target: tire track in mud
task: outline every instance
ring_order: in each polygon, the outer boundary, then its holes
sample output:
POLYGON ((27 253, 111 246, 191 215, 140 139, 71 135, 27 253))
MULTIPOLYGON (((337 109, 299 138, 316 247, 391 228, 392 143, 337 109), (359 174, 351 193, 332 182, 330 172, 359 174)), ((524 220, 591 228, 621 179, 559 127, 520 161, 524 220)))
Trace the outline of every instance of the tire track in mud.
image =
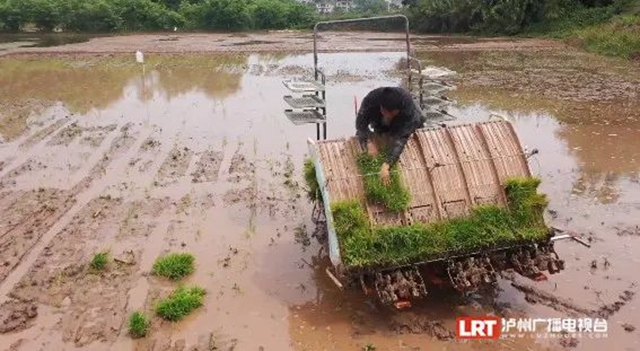
POLYGON ((40 130, 36 132, 29 138, 18 145, 13 147, 13 153, 17 156, 4 160, 4 167, 0 167, 0 190, 2 187, 2 180, 10 174, 14 172, 41 153, 47 148, 48 139, 55 131, 60 131, 63 126, 71 120, 63 118, 40 130))
POLYGON ((38 131, 31 136, 26 140, 19 145, 20 148, 29 148, 39 143, 51 135, 55 132, 61 129, 69 120, 68 118, 64 118, 52 123, 48 126, 38 131))
POLYGON ((78 181, 71 191, 75 194, 79 194, 88 189, 94 181, 94 180, 99 179, 106 175, 108 167, 121 156, 125 156, 126 152, 132 148, 134 143, 138 138, 139 132, 135 131, 132 132, 133 123, 128 123, 120 128, 120 133, 112 140, 108 149, 103 153, 98 153, 99 160, 95 163, 84 177, 78 181))
POLYGON ((110 265, 105 272, 92 272, 88 265, 94 252, 103 251, 105 241, 116 235, 118 218, 123 216, 124 206, 121 200, 104 197, 92 200, 77 213, 73 218, 52 240, 44 249, 28 272, 18 283, 8 296, 18 300, 25 300, 60 308, 63 312, 60 324, 63 342, 72 342, 78 347, 85 346, 96 340, 107 341, 113 338, 114 331, 119 330, 124 319, 123 312, 125 306, 122 296, 127 290, 126 277, 130 275, 132 270, 128 265, 110 265))
POLYGON ((511 280, 511 285, 518 290, 525 294, 525 300, 533 304, 539 303, 571 316, 578 316, 582 315, 592 317, 607 319, 612 316, 633 299, 636 293, 632 290, 636 284, 631 284, 628 289, 619 294, 616 300, 610 303, 604 304, 595 309, 591 309, 580 306, 570 299, 566 299, 540 289, 534 286, 525 283, 513 276, 506 279, 511 280))
POLYGON ((2 188, 16 185, 16 179, 26 173, 33 172, 33 171, 42 170, 47 168, 47 166, 41 162, 30 158, 23 163, 19 166, 10 171, 2 177, 0 179, 0 188, 2 188))
POLYGON ((110 125, 84 128, 83 133, 86 135, 80 139, 79 144, 88 146, 92 148, 96 148, 100 146, 106 138, 108 134, 112 132, 117 128, 117 124, 112 124, 110 125))
POLYGON ((130 168, 134 168, 140 173, 145 173, 150 169, 154 162, 160 151, 161 142, 157 139, 157 135, 153 135, 146 138, 140 147, 136 156, 130 160, 129 164, 130 168))
POLYGON ((55 146, 62 145, 67 146, 83 134, 83 128, 79 126, 77 120, 61 130, 52 137, 46 144, 48 146, 55 146))
POLYGON ((22 259, 39 240, 50 227, 61 218, 63 214, 69 210, 75 202, 73 196, 67 192, 54 189, 41 189, 30 191, 19 191, 12 195, 8 201, 2 201, 3 204, 9 202, 8 206, 3 206, 3 216, 7 216, 0 233, 0 282, 4 280, 11 271, 19 264, 22 259))
POLYGON ((157 219, 167 206, 169 199, 151 199, 143 201, 125 202, 120 198, 102 196, 92 200, 81 209, 67 225, 53 239, 40 255, 27 274, 23 277, 9 295, 19 301, 33 301, 54 308, 54 313, 62 315, 60 323, 63 343, 72 343, 77 347, 83 347, 96 342, 114 343, 123 329, 126 322, 129 290, 133 287, 140 268, 140 260, 149 236, 157 224, 157 219), (109 249, 113 259, 105 272, 97 272, 88 266, 93 253, 109 249))
MULTIPOLYGON (((127 124, 122 127, 118 136, 114 138, 104 155, 72 189, 64 193, 70 199, 63 203, 68 203, 68 207, 62 207, 55 219, 41 226, 42 233, 38 233, 37 238, 29 241, 30 246, 25 245, 20 248, 24 251, 18 254, 22 259, 13 264, 13 270, 8 270, 0 286, 0 299, 5 299, 18 281, 35 261, 48 244, 73 218, 87 203, 97 196, 104 186, 99 184, 92 185, 97 180, 102 180, 106 172, 107 167, 119 156, 124 155, 132 146, 136 138, 130 131, 132 124, 127 124)), ((13 236, 20 237, 24 236, 25 232, 14 232, 13 236)), ((24 227, 26 231, 31 230, 24 227)))

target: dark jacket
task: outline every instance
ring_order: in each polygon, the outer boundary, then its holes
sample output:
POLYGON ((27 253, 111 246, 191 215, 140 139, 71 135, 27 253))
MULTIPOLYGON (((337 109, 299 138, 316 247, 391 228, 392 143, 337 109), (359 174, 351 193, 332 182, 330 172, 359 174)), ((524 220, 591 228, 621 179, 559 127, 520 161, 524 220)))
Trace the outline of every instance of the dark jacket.
POLYGON ((373 133, 380 134, 388 134, 391 138, 392 142, 389 150, 387 163, 392 166, 397 162, 409 138, 415 130, 423 126, 424 122, 421 110, 414 101, 409 92, 401 88, 392 88, 400 92, 402 97, 402 106, 398 115, 392 119, 389 125, 384 125, 384 119, 381 112, 380 97, 385 87, 372 90, 363 100, 356 119, 356 136, 358 137, 361 147, 366 150, 366 146, 367 142, 372 136, 369 126, 373 127, 373 133))

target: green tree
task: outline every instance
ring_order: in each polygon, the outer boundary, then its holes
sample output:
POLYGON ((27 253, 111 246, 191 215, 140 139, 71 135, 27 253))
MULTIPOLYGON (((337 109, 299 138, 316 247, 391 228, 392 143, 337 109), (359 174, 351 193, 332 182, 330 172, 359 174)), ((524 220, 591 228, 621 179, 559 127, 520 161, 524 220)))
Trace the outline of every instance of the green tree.
POLYGON ((161 4, 150 0, 112 0, 118 15, 122 22, 122 29, 129 30, 139 30, 148 29, 155 30, 172 28, 183 24, 183 20, 180 15, 161 4))
POLYGON ((176 11, 178 10, 182 2, 182 0, 155 0, 153 1, 164 6, 169 9, 176 11))
POLYGON ((439 32, 456 32, 467 31, 476 23, 480 20, 479 7, 481 3, 476 0, 419 0, 417 4, 413 9, 413 20, 417 28, 422 31, 439 32))
POLYGON ((287 27, 298 28, 308 27, 312 27, 315 22, 317 18, 317 14, 314 8, 308 5, 299 3, 295 1, 289 1, 290 4, 287 9, 287 27))
POLYGON ((224 30, 238 30, 251 28, 252 20, 250 9, 250 4, 248 0, 204 0, 198 3, 184 2, 180 8, 180 12, 185 19, 188 26, 195 28, 202 28, 224 30))
POLYGON ((39 30, 50 31, 60 24, 60 1, 50 0, 23 0, 23 5, 28 7, 27 11, 29 19, 39 30))
POLYGON ((543 16, 544 2, 539 0, 494 0, 483 4, 478 8, 481 18, 478 28, 483 31, 488 32, 514 34, 520 31, 525 24, 533 22, 543 16))
POLYGON ((361 13, 372 14, 377 14, 385 12, 388 10, 388 3, 384 0, 355 0, 354 4, 355 4, 357 11, 361 13))
POLYGON ((26 22, 26 14, 21 11, 20 4, 20 0, 0 0, 0 29, 7 31, 19 31, 22 24, 26 22))
POLYGON ((287 25, 287 5, 283 1, 275 0, 256 0, 252 7, 253 25, 258 29, 276 29, 285 28, 287 25))
POLYGON ((74 31, 97 32, 107 32, 122 29, 122 21, 112 2, 105 0, 67 0, 64 13, 61 17, 61 24, 64 29, 74 31))

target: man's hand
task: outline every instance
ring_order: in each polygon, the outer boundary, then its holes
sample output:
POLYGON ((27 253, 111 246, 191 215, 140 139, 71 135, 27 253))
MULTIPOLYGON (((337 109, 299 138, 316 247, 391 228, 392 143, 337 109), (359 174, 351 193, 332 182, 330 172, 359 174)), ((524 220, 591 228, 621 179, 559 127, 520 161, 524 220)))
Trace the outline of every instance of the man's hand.
POLYGON ((385 162, 382 166, 380 172, 380 177, 383 183, 383 184, 388 185, 390 184, 390 168, 389 164, 385 162))
POLYGON ((369 155, 373 157, 377 156, 378 152, 376 144, 372 141, 369 141, 367 144, 367 151, 369 155))

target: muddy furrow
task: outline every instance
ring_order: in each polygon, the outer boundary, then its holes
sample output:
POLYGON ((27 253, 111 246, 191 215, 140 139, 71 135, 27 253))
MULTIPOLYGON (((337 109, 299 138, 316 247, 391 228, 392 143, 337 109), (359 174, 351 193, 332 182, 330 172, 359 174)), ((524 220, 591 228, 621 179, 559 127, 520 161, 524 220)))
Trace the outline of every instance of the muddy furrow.
POLYGON ((150 136, 144 140, 137 153, 135 157, 130 160, 129 163, 130 169, 135 170, 140 173, 145 173, 150 169, 159 153, 161 144, 157 137, 158 136, 150 136))
POLYGON ((511 285, 525 294, 525 299, 531 303, 538 303, 542 304, 569 315, 578 316, 587 316, 607 319, 613 315, 633 299, 635 292, 628 290, 623 291, 614 302, 603 305, 596 309, 591 309, 579 306, 569 299, 563 298, 542 290, 533 286, 514 279, 513 278, 511 285))
POLYGON ((156 176, 156 183, 160 186, 165 186, 175 182, 184 176, 190 163, 191 159, 193 155, 193 151, 186 147, 175 146, 163 162, 156 176))
POLYGON ((0 186, 11 186, 16 184, 16 178, 17 178, 27 173, 42 170, 47 168, 47 166, 41 162, 37 161, 33 159, 29 159, 19 166, 7 173, 4 177, 0 178, 0 186))
POLYGON ((133 125, 132 123, 128 123, 120 128, 120 133, 117 137, 113 139, 108 149, 98 161, 80 181, 72 188, 71 192, 78 195, 88 189, 95 180, 103 177, 106 173, 108 167, 113 161, 127 152, 133 145, 137 139, 138 133, 131 130, 133 125))
MULTIPOLYGON (((54 223, 58 221, 75 203, 73 198, 69 193, 48 189, 21 192, 16 202, 11 205, 13 211, 17 211, 22 214, 22 218, 16 221, 14 226, 3 232, 0 239, 0 282, 4 280, 54 223)), ((9 213, 9 211, 0 210, 3 213, 9 213)))
MULTIPOLYGON (((31 300, 56 308, 62 315, 60 324, 63 341, 72 343, 77 347, 82 347, 97 341, 109 342, 115 339, 125 320, 126 297, 132 275, 136 270, 137 250, 133 250, 133 255, 126 260, 127 264, 110 262, 106 270, 97 272, 88 265, 94 253, 106 250, 118 231, 117 224, 126 209, 121 200, 105 197, 95 199, 87 204, 74 218, 50 243, 41 254, 29 271, 10 294, 14 299, 31 300)), ((111 255, 122 255, 122 252, 110 252, 111 255)))
POLYGON ((106 138, 108 134, 112 132, 117 128, 117 124, 112 124, 107 126, 101 126, 84 128, 84 136, 79 140, 80 145, 85 145, 90 147, 95 148, 99 147, 106 138))
POLYGON ((29 148, 39 143, 52 134, 57 131, 65 125, 69 121, 65 117, 64 119, 60 119, 55 122, 44 128, 39 130, 22 143, 20 145, 21 148, 29 148))
POLYGON ((78 122, 75 122, 64 128, 59 132, 55 135, 54 135, 52 139, 47 142, 47 145, 50 146, 62 145, 67 146, 71 143, 78 138, 82 136, 83 132, 83 128, 78 125, 78 122))

